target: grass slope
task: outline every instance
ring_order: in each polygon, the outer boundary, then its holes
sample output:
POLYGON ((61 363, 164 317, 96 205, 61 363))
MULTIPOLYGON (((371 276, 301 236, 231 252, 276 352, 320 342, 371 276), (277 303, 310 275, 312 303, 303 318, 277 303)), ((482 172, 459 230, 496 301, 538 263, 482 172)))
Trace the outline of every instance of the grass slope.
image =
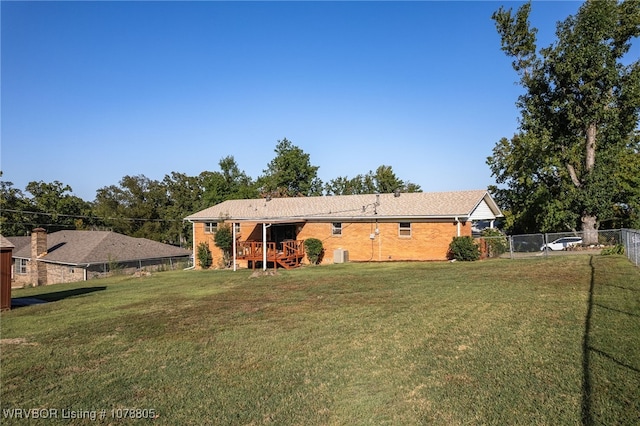
MULTIPOLYGON (((468 263, 413 263, 349 264, 304 268, 249 280, 250 271, 166 272, 143 278, 124 277, 16 291, 13 297, 36 296, 56 302, 21 308, 2 314, 1 409, 38 408, 77 410, 107 410, 108 416, 98 424, 128 423, 110 417, 112 408, 154 409, 157 424, 437 424, 636 424, 640 419, 640 272, 622 257, 572 256, 533 260, 502 260, 468 263)), ((25 420, 9 420, 3 410, 2 424, 28 424, 25 420)), ((61 424, 87 424, 87 420, 58 420, 61 424)))

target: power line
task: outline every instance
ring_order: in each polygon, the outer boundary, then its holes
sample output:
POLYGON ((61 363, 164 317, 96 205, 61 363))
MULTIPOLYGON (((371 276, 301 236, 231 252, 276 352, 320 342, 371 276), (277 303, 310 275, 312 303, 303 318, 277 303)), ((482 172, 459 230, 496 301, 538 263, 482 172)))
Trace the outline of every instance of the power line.
POLYGON ((51 227, 70 228, 75 228, 75 225, 69 224, 49 223, 23 222, 2 222, 1 221, 0 226, 11 225, 16 225, 47 226, 51 227))
POLYGON ((146 222, 181 222, 184 220, 178 219, 152 219, 136 218, 114 217, 103 217, 83 215, 71 215, 65 214, 51 213, 28 211, 9 209, 1 209, 0 212, 8 212, 26 214, 41 215, 48 216, 88 219, 109 221, 110 220, 141 221, 146 222))

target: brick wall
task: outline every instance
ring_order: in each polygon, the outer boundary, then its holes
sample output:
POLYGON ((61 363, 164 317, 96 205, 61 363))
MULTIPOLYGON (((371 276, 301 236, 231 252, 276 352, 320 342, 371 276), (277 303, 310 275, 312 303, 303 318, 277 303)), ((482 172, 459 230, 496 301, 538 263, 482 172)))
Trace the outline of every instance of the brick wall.
MULTIPOLYGON (((201 269, 198 257, 198 246, 202 241, 207 243, 212 255, 212 269, 219 268, 223 262, 223 251, 215 245, 215 234, 206 232, 204 223, 194 223, 194 261, 196 269, 201 269)), ((240 228, 240 233, 235 236, 241 241, 253 240, 262 241, 262 225, 258 226, 254 223, 241 223, 240 228), (251 234, 253 230, 254 235, 251 234)), ((238 263, 243 267, 246 267, 247 262, 238 263)))
MULTIPOLYGON (((298 224, 299 230, 297 239, 318 238, 323 242, 325 253, 322 263, 327 264, 333 263, 333 252, 337 249, 348 250, 350 261, 439 260, 446 260, 449 245, 453 237, 457 235, 458 225, 453 220, 444 222, 411 222, 411 236, 399 236, 399 222, 380 223, 370 222, 342 223, 342 233, 339 237, 332 235, 332 223, 310 223, 298 224)), ((214 234, 206 233, 204 223, 194 223, 196 268, 200 268, 197 258, 197 245, 202 241, 206 241, 212 253, 214 268, 218 266, 222 258, 222 251, 215 246, 214 234)), ((254 223, 240 223, 239 241, 262 241, 262 225, 254 223)), ((471 222, 460 223, 460 236, 471 236, 471 222)), ((247 262, 239 261, 239 267, 247 267, 247 262)))
MULTIPOLYGON (((333 263, 333 250, 340 249, 348 250, 350 261, 428 260, 446 260, 449 245, 453 237, 457 235, 457 225, 452 221, 441 223, 411 223, 411 236, 399 236, 399 223, 378 223, 376 232, 376 223, 342 223, 342 232, 340 236, 332 236, 332 225, 328 223, 306 223, 298 235, 298 239, 317 238, 322 241, 325 252, 323 263, 333 263)), ((471 235, 471 223, 460 224, 460 235, 471 235)))

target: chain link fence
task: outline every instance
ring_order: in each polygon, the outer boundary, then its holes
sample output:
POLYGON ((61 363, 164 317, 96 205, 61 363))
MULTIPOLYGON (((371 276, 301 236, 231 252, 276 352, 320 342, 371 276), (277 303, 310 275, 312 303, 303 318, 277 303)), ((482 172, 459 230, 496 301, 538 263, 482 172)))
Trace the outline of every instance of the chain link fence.
POLYGON ((640 255, 638 251, 640 247, 640 231, 623 230, 599 230, 597 240, 586 245, 583 232, 547 233, 482 237, 477 239, 480 246, 483 258, 521 258, 578 254, 599 254, 602 250, 623 244, 623 235, 625 231, 631 248, 624 251, 629 254, 631 250, 635 250, 637 259, 640 255))
POLYGON ((622 245, 624 246, 626 257, 636 266, 640 266, 640 230, 622 229, 621 234, 622 245))
POLYGON ((95 264, 89 265, 86 269, 87 279, 102 278, 117 275, 143 275, 148 273, 184 269, 193 266, 193 258, 181 256, 183 257, 164 258, 156 259, 138 260, 126 262, 122 262, 114 261, 110 263, 95 264))

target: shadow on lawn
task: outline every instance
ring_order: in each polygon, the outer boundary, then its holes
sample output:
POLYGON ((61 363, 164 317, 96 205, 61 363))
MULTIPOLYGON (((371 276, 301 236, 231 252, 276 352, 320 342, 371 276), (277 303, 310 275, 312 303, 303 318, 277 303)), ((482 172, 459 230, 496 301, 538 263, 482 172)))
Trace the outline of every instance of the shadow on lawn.
MULTIPOLYGON (((625 357, 624 348, 620 348, 620 353, 616 354, 611 342, 607 343, 602 337, 612 325, 608 324, 606 315, 622 315, 632 318, 640 318, 638 314, 615 308, 604 304, 595 302, 596 296, 596 288, 615 288, 619 291, 639 291, 640 289, 605 284, 596 286, 596 269, 592 255, 589 263, 591 271, 588 303, 582 345, 582 366, 583 372, 581 414, 583 425, 589 425, 619 421, 625 422, 624 418, 609 418, 609 416, 624 415, 623 410, 618 407, 619 411, 615 407, 598 407, 603 404, 600 397, 603 392, 607 393, 609 402, 631 400, 636 398, 635 391, 628 389, 622 383, 625 377, 636 377, 640 381, 640 366, 634 366, 620 359, 625 357), (598 316, 599 319, 595 334, 593 326, 595 307, 600 308, 598 316)), ((635 380, 630 380, 631 386, 635 380)))
POLYGON ((44 293, 27 297, 12 298, 11 302, 12 308, 16 308, 38 304, 59 301, 67 298, 89 294, 94 292, 106 290, 107 286, 99 286, 97 287, 84 287, 75 289, 53 292, 44 293))

